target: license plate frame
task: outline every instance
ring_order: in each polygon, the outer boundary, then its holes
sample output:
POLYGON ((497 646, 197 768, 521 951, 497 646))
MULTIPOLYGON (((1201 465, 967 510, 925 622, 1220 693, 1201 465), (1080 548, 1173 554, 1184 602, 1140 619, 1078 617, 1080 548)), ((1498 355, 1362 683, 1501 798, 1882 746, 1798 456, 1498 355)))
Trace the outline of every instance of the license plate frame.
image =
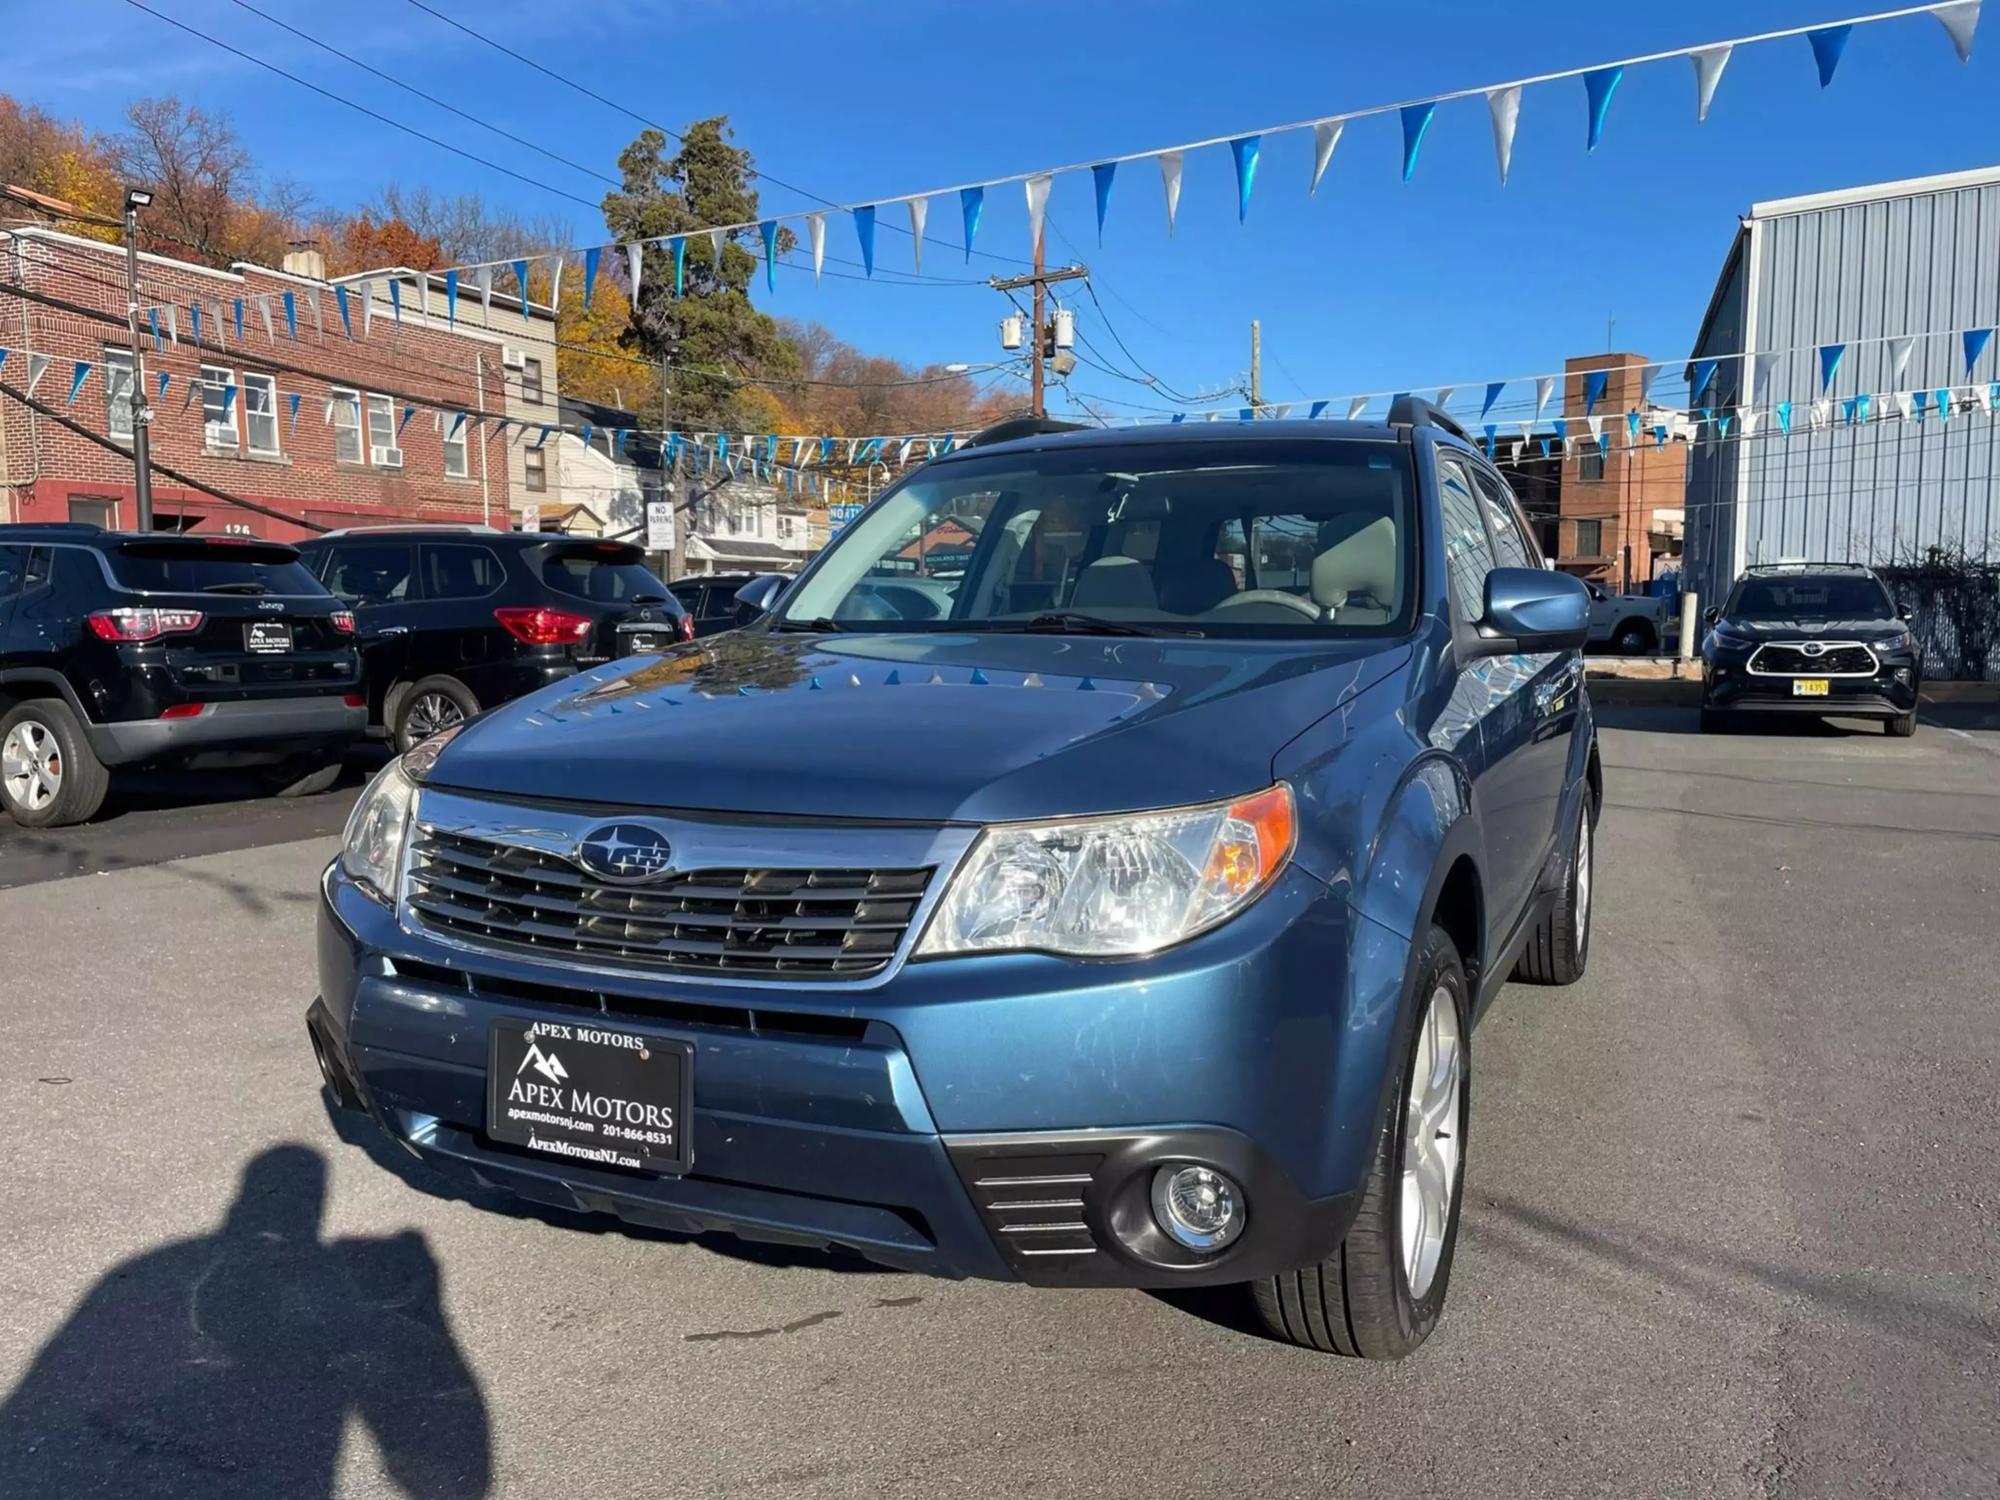
POLYGON ((1830 692, 1830 680, 1825 678, 1798 678, 1792 682, 1791 688, 1793 697, 1828 697, 1830 692))
POLYGON ((243 629, 245 650, 252 655, 270 655, 287 654, 293 651, 295 645, 292 623, 282 620, 254 620, 245 622, 243 629))
POLYGON ((533 1021, 503 1017, 489 1023, 485 1134, 491 1139, 550 1160, 634 1170, 662 1176, 685 1175, 693 1166, 691 1133, 693 1042, 625 1026, 576 1021, 533 1021))
POLYGON ((640 629, 624 631, 620 637, 621 654, 627 655, 657 653, 665 648, 667 632, 640 629))

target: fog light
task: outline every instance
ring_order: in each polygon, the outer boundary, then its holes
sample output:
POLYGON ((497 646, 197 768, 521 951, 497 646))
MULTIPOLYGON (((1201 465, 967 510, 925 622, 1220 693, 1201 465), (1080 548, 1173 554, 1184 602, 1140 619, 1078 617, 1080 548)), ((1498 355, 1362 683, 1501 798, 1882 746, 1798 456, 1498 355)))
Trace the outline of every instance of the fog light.
POLYGON ((1235 1240, 1241 1233, 1247 1216, 1239 1187, 1226 1176, 1205 1166, 1162 1167, 1155 1174, 1152 1190, 1153 1213, 1162 1230, 1183 1247, 1200 1252, 1216 1252, 1235 1240))

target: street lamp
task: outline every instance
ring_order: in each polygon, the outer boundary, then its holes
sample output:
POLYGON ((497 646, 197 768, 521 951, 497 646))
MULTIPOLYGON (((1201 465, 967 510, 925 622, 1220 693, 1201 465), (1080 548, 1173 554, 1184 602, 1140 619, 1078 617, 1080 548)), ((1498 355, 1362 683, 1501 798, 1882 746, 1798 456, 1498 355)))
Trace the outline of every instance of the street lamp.
POLYGON ((137 234, 138 210, 152 205, 153 193, 138 187, 126 188, 123 211, 128 299, 128 332, 132 354, 132 385, 129 403, 132 423, 135 476, 136 529, 147 534, 153 529, 149 436, 150 410, 146 395, 146 377, 138 320, 139 304, 137 234))

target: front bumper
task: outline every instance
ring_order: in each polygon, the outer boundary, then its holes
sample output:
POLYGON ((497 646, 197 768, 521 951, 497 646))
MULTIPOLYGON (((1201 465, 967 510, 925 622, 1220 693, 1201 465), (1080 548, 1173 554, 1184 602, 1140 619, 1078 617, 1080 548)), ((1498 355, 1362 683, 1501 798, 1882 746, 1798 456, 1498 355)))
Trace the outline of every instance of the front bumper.
POLYGON ((1916 667, 1908 660, 1884 659, 1878 673, 1863 677, 1832 676, 1824 679, 1828 687, 1824 696, 1797 696, 1793 690, 1794 677, 1749 673, 1746 654, 1736 658, 1722 657, 1705 661, 1703 706, 1711 711, 1739 711, 1761 713, 1799 713, 1823 716, 1897 717, 1918 707, 1920 682, 1916 667))
POLYGON ((1297 869, 1234 923, 1152 961, 1091 965, 1023 955, 908 964, 869 994, 637 978, 612 982, 540 964, 437 947, 333 870, 327 874, 319 935, 321 993, 307 1019, 336 1101, 366 1110, 390 1135, 445 1175, 548 1204, 689 1234, 722 1229, 750 1239, 846 1247, 885 1265, 933 1274, 1077 1286, 1186 1286, 1244 1281, 1323 1259, 1347 1232, 1380 1116, 1378 1046, 1387 1056, 1408 947, 1367 923, 1364 964, 1346 962, 1354 916, 1336 894, 1297 869), (694 1046, 693 1170, 681 1177, 650 1175, 527 1153, 485 1137, 487 1030, 494 1019, 574 1019, 579 1007, 621 1026, 681 1038, 694 1046), (1202 1260, 1174 1245, 1150 1223, 1150 1186, 1157 1166, 1185 1161, 1218 1166, 1244 1187, 1246 1231, 1221 1254, 1202 1260))
POLYGON ((219 753, 268 752, 275 755, 343 744, 359 738, 365 729, 366 708, 348 704, 338 692, 305 696, 209 702, 193 717, 91 723, 86 730, 94 753, 102 763, 112 766, 219 753))

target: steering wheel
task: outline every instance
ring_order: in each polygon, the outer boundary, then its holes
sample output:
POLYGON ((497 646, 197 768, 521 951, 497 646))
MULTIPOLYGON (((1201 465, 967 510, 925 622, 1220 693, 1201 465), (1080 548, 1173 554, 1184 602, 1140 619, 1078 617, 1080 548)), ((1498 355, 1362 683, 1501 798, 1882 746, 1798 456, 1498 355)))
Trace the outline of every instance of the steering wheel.
POLYGON ((1320 608, 1311 600, 1279 589, 1253 589, 1229 596, 1209 611, 1209 615, 1219 615, 1225 612, 1256 605, 1275 605, 1284 607, 1314 622, 1321 618, 1320 608))

